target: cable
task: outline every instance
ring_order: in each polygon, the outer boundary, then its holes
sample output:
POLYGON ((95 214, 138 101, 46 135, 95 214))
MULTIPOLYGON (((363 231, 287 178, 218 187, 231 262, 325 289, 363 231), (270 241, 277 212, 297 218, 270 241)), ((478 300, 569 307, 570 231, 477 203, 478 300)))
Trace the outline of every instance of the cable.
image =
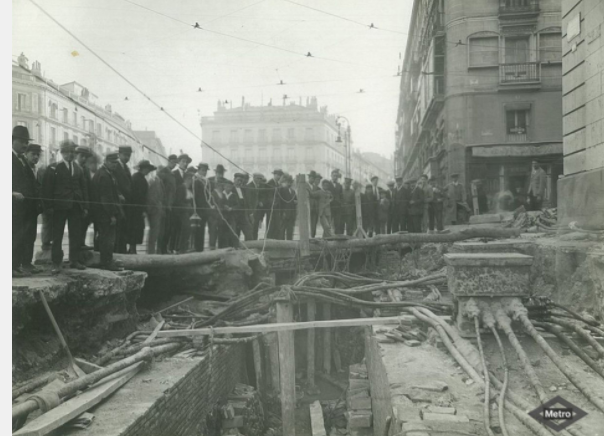
POLYGON ((490 327, 492 332, 496 339, 502 357, 502 361, 504 369, 504 378, 503 387, 501 388, 500 395, 498 403, 498 412, 499 422, 502 432, 503 436, 509 436, 505 422, 504 415, 505 401, 505 397, 508 385, 509 377, 509 368, 507 362, 504 348, 501 339, 495 326, 491 325, 490 327))
POLYGON ((474 316, 474 323, 475 329, 478 345, 479 353, 481 358, 483 373, 485 394, 483 406, 483 419, 486 432, 490 436, 494 436, 493 432, 490 427, 490 383, 488 370, 486 360, 484 354, 480 331, 479 322, 478 316, 474 316))

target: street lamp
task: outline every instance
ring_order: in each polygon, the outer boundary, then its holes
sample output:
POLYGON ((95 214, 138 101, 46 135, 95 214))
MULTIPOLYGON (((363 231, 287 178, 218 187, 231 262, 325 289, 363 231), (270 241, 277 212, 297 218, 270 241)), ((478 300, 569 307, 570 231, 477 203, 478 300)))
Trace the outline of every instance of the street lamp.
POLYGON ((342 116, 338 116, 336 119, 336 124, 338 127, 338 136, 335 142, 338 143, 343 143, 341 136, 340 130, 342 123, 340 120, 346 121, 346 129, 344 133, 345 162, 345 176, 350 178, 350 143, 351 133, 350 122, 346 117, 342 116))

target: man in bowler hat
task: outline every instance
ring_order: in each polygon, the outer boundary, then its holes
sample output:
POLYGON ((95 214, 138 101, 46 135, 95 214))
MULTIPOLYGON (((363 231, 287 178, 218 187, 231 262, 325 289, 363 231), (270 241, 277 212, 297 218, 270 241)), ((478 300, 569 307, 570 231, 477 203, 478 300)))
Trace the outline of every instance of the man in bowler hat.
POLYGON ((30 196, 34 193, 29 192, 23 154, 26 150, 30 140, 29 132, 27 128, 23 126, 14 126, 12 133, 12 277, 23 277, 30 274, 22 269, 23 249, 23 244, 25 232, 24 219, 28 207, 25 201, 26 197, 30 196))

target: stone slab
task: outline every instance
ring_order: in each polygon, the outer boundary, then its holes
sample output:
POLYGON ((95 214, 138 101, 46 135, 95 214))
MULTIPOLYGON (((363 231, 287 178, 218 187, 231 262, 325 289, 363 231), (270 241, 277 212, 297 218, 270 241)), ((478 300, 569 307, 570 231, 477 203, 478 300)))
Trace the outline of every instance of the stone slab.
POLYGON ((311 422, 312 436, 326 436, 326 432, 323 414, 322 408, 320 403, 318 400, 310 404, 310 414, 311 422))
POLYGON ((499 253, 516 252, 531 245, 531 241, 515 239, 513 240, 501 240, 485 242, 475 241, 459 241, 454 243, 451 249, 452 254, 461 252, 466 253, 499 253))
POLYGON ((444 255, 445 262, 447 266, 528 266, 532 265, 533 257, 518 253, 448 253, 444 255))
POLYGON ((347 426, 349 429, 358 428, 367 428, 371 427, 372 423, 372 413, 365 411, 346 411, 345 415, 347 419, 347 426))

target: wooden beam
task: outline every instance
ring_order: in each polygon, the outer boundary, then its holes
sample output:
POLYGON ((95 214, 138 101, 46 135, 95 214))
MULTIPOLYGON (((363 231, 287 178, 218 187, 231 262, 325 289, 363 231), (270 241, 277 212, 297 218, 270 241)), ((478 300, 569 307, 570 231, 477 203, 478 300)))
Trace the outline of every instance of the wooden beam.
POLYGON ((373 325, 391 325, 399 323, 401 317, 382 317, 380 318, 361 318, 345 319, 305 322, 287 322, 281 323, 259 324, 237 327, 233 326, 180 330, 163 330, 158 333, 157 338, 168 337, 207 336, 213 334, 234 334, 257 333, 264 333, 303 330, 313 328, 327 328, 350 327, 373 325))
POLYGON ((19 430, 12 435, 14 436, 43 436, 48 434, 91 408, 97 404, 117 390, 132 378, 145 362, 139 362, 126 369, 126 373, 115 379, 92 387, 81 394, 65 402, 30 422, 19 430))
MULTIPOLYGON (((309 328, 307 334, 307 382, 309 391, 315 391, 315 328, 309 328)), ((307 303, 307 321, 311 322, 315 321, 316 307, 316 303, 314 299, 310 299, 307 303)))
POLYGON ((259 394, 262 394, 264 391, 262 371, 262 357, 259 340, 257 338, 252 341, 253 354, 254 366, 256 381, 256 388, 259 394))
MULTIPOLYGON (((331 335, 332 333, 330 329, 326 329, 323 333, 323 355, 324 359, 323 364, 323 371, 327 374, 331 374, 331 361, 332 357, 331 344, 331 335)), ((331 303, 323 303, 323 318, 327 321, 331 320, 331 303)))
POLYGON ((156 339, 158 333, 160 332, 163 327, 165 323, 165 320, 162 320, 154 329, 150 335, 142 342, 145 343, 149 343, 156 339))
POLYGON ((308 191, 306 188, 306 177, 303 173, 296 176, 297 192, 297 213, 299 233, 299 250, 301 256, 310 256, 310 247, 309 243, 310 235, 310 213, 308 191))
MULTIPOLYGON (((279 353, 280 375, 280 392, 282 419, 282 434, 289 435, 295 436, 295 408, 296 404, 295 381, 295 366, 294 333, 291 331, 278 331, 279 353)), ((276 305, 276 314, 278 323, 291 323, 293 320, 293 306, 290 300, 289 293, 282 293, 275 299, 276 305)))

